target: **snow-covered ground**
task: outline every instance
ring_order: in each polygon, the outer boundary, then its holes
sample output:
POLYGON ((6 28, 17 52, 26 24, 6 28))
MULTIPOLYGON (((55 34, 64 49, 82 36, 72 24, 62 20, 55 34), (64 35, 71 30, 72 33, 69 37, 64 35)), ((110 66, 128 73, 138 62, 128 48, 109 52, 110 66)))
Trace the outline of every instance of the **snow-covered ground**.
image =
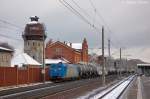
MULTIPOLYGON (((38 82, 40 83, 35 83, 25 84, 15 85, 3 87, 0 87, 0 91, 12 89, 24 87, 33 86, 43 84, 42 82, 38 82)), ((50 81, 46 81, 48 82, 44 82, 47 83, 53 83, 50 81)))

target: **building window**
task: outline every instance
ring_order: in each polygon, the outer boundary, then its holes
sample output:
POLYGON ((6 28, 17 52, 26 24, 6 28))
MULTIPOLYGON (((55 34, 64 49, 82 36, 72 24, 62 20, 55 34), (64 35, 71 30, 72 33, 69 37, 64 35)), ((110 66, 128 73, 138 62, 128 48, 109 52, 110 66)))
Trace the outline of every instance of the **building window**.
POLYGON ((3 54, 2 56, 2 63, 3 61, 3 54))
POLYGON ((62 48, 56 48, 55 51, 57 54, 62 54, 62 48))
POLYGON ((33 47, 35 45, 34 41, 33 43, 33 47))

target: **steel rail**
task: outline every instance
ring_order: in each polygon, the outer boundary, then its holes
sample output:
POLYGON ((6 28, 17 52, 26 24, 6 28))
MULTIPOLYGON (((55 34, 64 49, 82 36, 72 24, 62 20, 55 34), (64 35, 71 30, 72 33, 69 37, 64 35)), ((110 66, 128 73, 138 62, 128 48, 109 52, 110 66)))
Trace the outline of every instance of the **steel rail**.
POLYGON ((131 76, 121 81, 120 82, 109 89, 108 89, 102 91, 107 91, 103 93, 102 92, 98 93, 97 94, 90 97, 88 98, 93 99, 105 99, 105 96, 106 98, 109 94, 110 96, 110 92, 111 93, 123 84, 127 81, 130 80, 128 84, 122 89, 124 90, 121 90, 119 95, 118 96, 114 98, 113 97, 110 99, 119 99, 122 94, 123 94, 126 89, 134 79, 135 77, 136 76, 131 76), (98 96, 97 95, 99 94, 102 93, 102 95, 98 96))

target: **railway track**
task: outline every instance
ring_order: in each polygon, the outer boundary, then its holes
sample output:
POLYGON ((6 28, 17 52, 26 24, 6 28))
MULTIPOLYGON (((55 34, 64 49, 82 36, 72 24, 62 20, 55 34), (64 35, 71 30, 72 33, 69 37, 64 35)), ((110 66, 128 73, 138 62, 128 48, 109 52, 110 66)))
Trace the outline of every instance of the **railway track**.
POLYGON ((107 89, 93 95, 94 94, 87 96, 89 97, 85 97, 83 98, 92 99, 120 99, 120 98, 126 89, 133 80, 134 80, 135 76, 131 76, 129 77, 124 79, 118 83, 111 87, 107 89))
MULTIPOLYGON (((42 97, 42 99, 75 99, 79 97, 77 96, 80 96, 84 94, 85 93, 92 91, 92 90, 97 88, 98 87, 102 87, 102 81, 100 80, 96 80, 98 81, 93 82, 95 81, 91 82, 89 82, 85 84, 81 85, 80 86, 69 89, 59 92, 56 92, 58 93, 47 95, 49 96, 42 97)), ((107 85, 109 83, 113 84, 117 81, 114 80, 117 80, 112 77, 113 76, 109 77, 111 76, 107 77, 105 78, 107 78, 106 81, 107 85)))
MULTIPOLYGON (((61 93, 74 90, 80 88, 84 87, 85 85, 88 86, 91 84, 94 84, 94 82, 98 84, 98 83, 101 84, 98 82, 101 82, 101 78, 95 78, 93 79, 87 79, 75 81, 67 82, 63 83, 53 84, 48 86, 32 89, 32 87, 30 91, 29 89, 27 90, 21 90, 21 92, 15 91, 17 92, 12 93, 12 92, 8 94, 4 94, 0 96, 0 99, 33 99, 42 98, 47 96, 51 96, 61 93)), ((109 82, 113 80, 111 78, 115 79, 114 78, 114 76, 109 76, 106 78, 110 81, 109 82)))
POLYGON ((74 81, 59 83, 47 85, 43 87, 42 88, 43 84, 41 87, 38 88, 36 85, 36 88, 32 88, 32 87, 25 89, 21 89, 23 88, 14 90, 13 89, 9 92, 8 90, 8 92, 6 91, 0 92, 0 99, 22 99, 35 98, 39 98, 47 95, 48 94, 54 94, 61 91, 65 90, 70 89, 74 86, 75 87, 91 82, 96 81, 98 79, 102 79, 100 78, 96 78, 92 79, 86 79, 74 81))

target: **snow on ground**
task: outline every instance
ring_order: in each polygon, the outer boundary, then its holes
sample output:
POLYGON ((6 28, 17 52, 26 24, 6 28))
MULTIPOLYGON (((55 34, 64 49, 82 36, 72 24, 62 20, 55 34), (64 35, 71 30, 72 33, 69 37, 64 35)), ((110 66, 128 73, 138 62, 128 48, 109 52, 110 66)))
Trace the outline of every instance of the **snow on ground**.
MULTIPOLYGON (((0 87, 0 91, 12 89, 24 87, 33 86, 43 84, 42 82, 38 82, 40 83, 36 83, 24 84, 16 85, 8 86, 0 87)), ((47 81, 44 83, 53 83, 51 81, 47 81)))

